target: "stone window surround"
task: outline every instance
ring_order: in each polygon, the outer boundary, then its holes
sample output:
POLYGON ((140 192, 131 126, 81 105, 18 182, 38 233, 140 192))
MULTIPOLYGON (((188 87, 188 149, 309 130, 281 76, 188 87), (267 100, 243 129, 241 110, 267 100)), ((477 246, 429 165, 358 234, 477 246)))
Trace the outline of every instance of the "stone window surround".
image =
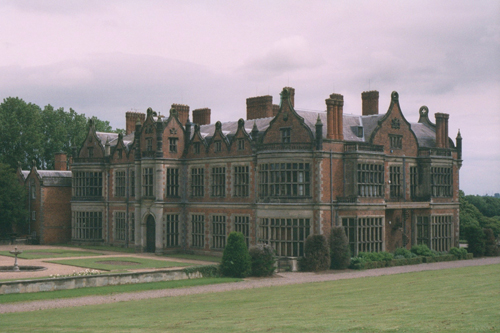
POLYGON ((188 183, 187 185, 189 193, 189 197, 193 197, 202 198, 205 196, 206 190, 206 175, 205 164, 196 164, 198 165, 193 165, 189 166, 188 171, 188 183), (195 176, 200 176, 201 174, 201 185, 195 184, 193 182, 193 169, 201 169, 203 173, 199 174, 199 173, 195 176), (201 190, 202 195, 194 195, 193 186, 195 186, 199 189, 201 190))
POLYGON ((233 197, 242 198, 246 198, 250 197, 250 193, 252 180, 252 168, 250 164, 250 162, 240 162, 238 163, 232 163, 231 166, 231 173, 230 173, 232 186, 231 187, 231 196, 233 197), (243 184, 238 185, 236 182, 235 167, 248 167, 248 183, 246 184, 247 188, 247 195, 236 195, 236 186, 243 186, 243 184))
MULTIPOLYGON (((210 197, 218 198, 222 198, 226 197, 227 193, 227 184, 228 180, 227 169, 227 164, 222 164, 216 163, 218 164, 213 164, 209 165, 209 187, 210 197), (224 168, 223 172, 219 172, 214 175, 214 168, 224 168), (221 181, 221 184, 214 184, 215 178, 214 176, 217 176, 217 179, 221 181), (224 181, 222 185, 222 177, 224 181)), ((215 171, 221 171, 220 169, 215 171)))

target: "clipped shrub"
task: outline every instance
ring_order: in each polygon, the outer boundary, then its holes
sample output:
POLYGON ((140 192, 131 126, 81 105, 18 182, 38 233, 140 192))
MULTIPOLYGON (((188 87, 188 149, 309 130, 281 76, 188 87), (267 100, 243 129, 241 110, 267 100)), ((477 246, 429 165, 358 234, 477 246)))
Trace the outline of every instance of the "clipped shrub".
POLYGON ((394 255, 391 253, 384 251, 382 252, 380 252, 381 258, 382 256, 382 261, 387 262, 385 263, 389 263, 393 258, 394 260, 394 255))
POLYGON ((483 230, 479 226, 472 225, 465 227, 464 232, 468 245, 467 251, 470 253, 473 253, 474 257, 480 257, 484 255, 485 251, 485 236, 483 230))
POLYGON ((351 260, 349 268, 354 269, 364 269, 367 262, 364 257, 353 257, 355 258, 351 258, 351 260))
POLYGON ((320 271, 329 269, 331 263, 328 243, 326 237, 323 235, 309 235, 306 239, 304 253, 305 251, 304 267, 306 271, 320 271))
POLYGON ((357 257, 361 257, 364 258, 367 262, 371 262, 380 261, 387 262, 391 261, 394 257, 393 254, 384 251, 382 252, 360 252, 357 257))
POLYGON ((411 248, 411 252, 418 256, 427 257, 432 257, 436 256, 436 253, 430 249, 429 248, 428 246, 424 244, 419 244, 421 245, 415 245, 411 248))
POLYGON ((275 265, 276 259, 275 252, 271 245, 267 244, 259 244, 251 247, 250 246, 249 253, 251 260, 251 275, 260 277, 261 276, 272 276, 276 268, 275 265))
POLYGON ((195 266, 186 268, 183 270, 187 275, 193 274, 198 272, 204 277, 219 277, 220 275, 220 267, 217 263, 212 265, 195 266))
POLYGON ((453 247, 449 249, 449 254, 453 255, 459 259, 464 260, 462 259, 466 259, 467 251, 466 249, 462 248, 453 247))
POLYGON ((458 259, 453 255, 449 254, 448 254, 443 254, 437 257, 439 261, 454 261, 458 259))
POLYGON ((251 262, 243 233, 237 232, 231 232, 228 237, 226 246, 224 250, 222 260, 220 266, 221 273, 223 276, 234 277, 245 277, 249 275, 251 271, 251 262))
POLYGON ((409 250, 405 248, 397 248, 394 253, 394 258, 398 257, 401 258, 412 258, 416 257, 416 254, 413 253, 409 250))
POLYGON ((350 264, 350 252, 348 240, 343 227, 334 227, 330 235, 330 254, 331 262, 330 269, 346 269, 350 264))
POLYGON ((362 258, 367 262, 377 261, 381 261, 382 260, 382 256, 379 253, 375 252, 359 252, 358 255, 358 257, 362 258))
POLYGON ((395 257, 391 262, 390 266, 401 266, 408 265, 408 262, 406 258, 403 257, 405 256, 399 255, 397 256, 395 256, 395 257))
POLYGON ((423 261, 423 257, 417 257, 419 256, 412 258, 408 258, 407 261, 408 265, 410 265, 421 264, 423 261))
POLYGON ((485 256, 499 256, 499 248, 496 243, 496 241, 493 230, 490 228, 485 228, 484 227, 483 232, 485 236, 485 256))

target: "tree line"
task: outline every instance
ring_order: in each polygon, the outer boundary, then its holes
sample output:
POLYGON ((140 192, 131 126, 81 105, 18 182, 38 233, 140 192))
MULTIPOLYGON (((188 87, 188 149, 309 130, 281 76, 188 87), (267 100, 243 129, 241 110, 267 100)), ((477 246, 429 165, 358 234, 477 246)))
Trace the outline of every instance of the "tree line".
POLYGON ((79 114, 72 109, 65 111, 62 107, 56 109, 50 104, 42 108, 36 104, 28 103, 17 97, 7 97, 0 105, 0 163, 6 164, 15 169, 19 166, 23 169, 30 169, 34 164, 40 169, 54 169, 54 154, 61 152, 71 155, 72 146, 79 147, 83 142, 87 134, 88 129, 87 124, 89 119, 93 118, 97 132, 119 132, 124 130, 113 130, 108 121, 104 121, 94 117, 87 117, 83 114, 79 114))
POLYGON ((495 237, 498 238, 500 234, 500 198, 487 196, 471 195, 465 195, 463 191, 460 191, 460 219, 461 239, 465 239, 465 234, 467 227, 484 228, 492 229, 495 237))
MULTIPOLYGON (((88 122, 90 118, 76 112, 70 108, 68 112, 61 108, 56 109, 49 104, 43 108, 33 103, 28 103, 17 97, 7 97, 0 106, 0 238, 6 237, 12 230, 12 226, 16 226, 16 230, 22 230, 28 213, 25 207, 26 194, 17 177, 15 171, 19 166, 25 170, 29 170, 35 164, 38 169, 54 169, 54 157, 56 153, 63 152, 71 156, 72 146, 80 147, 88 132, 88 122)), ((92 116, 97 131, 106 132, 122 132, 123 130, 113 130, 108 121, 104 121, 92 116)))

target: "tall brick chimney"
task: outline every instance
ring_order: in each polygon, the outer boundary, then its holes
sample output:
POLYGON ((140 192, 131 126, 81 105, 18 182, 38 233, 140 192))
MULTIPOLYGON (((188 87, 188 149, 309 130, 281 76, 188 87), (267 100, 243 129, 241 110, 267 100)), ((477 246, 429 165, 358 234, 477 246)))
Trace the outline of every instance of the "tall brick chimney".
POLYGON ((54 157, 55 157, 54 166, 54 170, 59 171, 66 171, 67 169, 67 156, 65 153, 61 152, 60 153, 56 153, 54 157))
POLYGON ((272 96, 268 95, 264 95, 266 96, 261 96, 257 97, 247 98, 246 102, 247 108, 247 120, 262 118, 273 117, 273 111, 272 96))
POLYGON ((126 112, 126 135, 127 135, 135 131, 136 122, 139 120, 140 124, 144 123, 146 116, 144 113, 134 112, 126 112))
POLYGON ((343 140, 343 103, 344 105, 343 95, 339 94, 331 94, 329 99, 326 99, 327 109, 327 138, 335 140, 343 140))
POLYGON ((377 91, 365 91, 367 92, 362 92, 361 97, 362 95, 362 114, 363 116, 370 115, 375 115, 379 113, 379 92, 377 91))
POLYGON ((182 125, 184 125, 189 117, 189 107, 188 105, 178 104, 172 104, 171 108, 173 108, 177 111, 178 117, 178 119, 182 125))
POLYGON ((449 148, 448 125, 449 114, 441 113, 437 113, 435 114, 436 124, 436 147, 441 148, 449 148))
POLYGON ((192 115, 193 113, 193 123, 200 125, 205 125, 210 124, 211 119, 211 109, 207 108, 200 108, 202 109, 197 109, 193 110, 192 115))

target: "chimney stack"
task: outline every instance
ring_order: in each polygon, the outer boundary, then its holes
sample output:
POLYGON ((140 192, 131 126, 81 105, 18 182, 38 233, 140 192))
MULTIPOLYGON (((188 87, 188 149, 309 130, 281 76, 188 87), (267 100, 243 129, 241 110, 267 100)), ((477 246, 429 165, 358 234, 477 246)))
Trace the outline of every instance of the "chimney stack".
POLYGON ((171 108, 173 108, 177 111, 178 117, 178 119, 182 125, 184 125, 189 117, 189 107, 188 105, 178 104, 172 104, 171 108))
POLYGON ((192 115, 193 113, 193 123, 200 125, 206 125, 210 124, 211 119, 211 109, 207 108, 203 108, 201 109, 197 109, 193 110, 192 115))
POLYGON ((363 116, 380 114, 379 113, 379 92, 377 91, 369 91, 365 92, 362 92, 361 97, 362 95, 362 114, 363 116))
POLYGON ((247 120, 262 118, 273 117, 273 111, 272 96, 268 95, 264 95, 266 96, 261 96, 257 97, 247 98, 246 102, 247 108, 247 120))
POLYGON ((437 113, 435 114, 436 124, 436 147, 441 148, 449 148, 448 125, 449 114, 441 113, 437 113))
POLYGON ((54 170, 59 171, 66 171, 67 169, 67 156, 65 153, 61 152, 55 154, 54 169, 54 170))
POLYGON ((126 135, 130 134, 130 133, 134 132, 136 124, 138 120, 141 124, 144 123, 146 116, 144 113, 134 112, 126 112, 126 135))
POLYGON ((343 103, 344 105, 343 95, 339 94, 331 94, 329 99, 326 99, 327 109, 327 138, 334 140, 343 140, 343 103))

